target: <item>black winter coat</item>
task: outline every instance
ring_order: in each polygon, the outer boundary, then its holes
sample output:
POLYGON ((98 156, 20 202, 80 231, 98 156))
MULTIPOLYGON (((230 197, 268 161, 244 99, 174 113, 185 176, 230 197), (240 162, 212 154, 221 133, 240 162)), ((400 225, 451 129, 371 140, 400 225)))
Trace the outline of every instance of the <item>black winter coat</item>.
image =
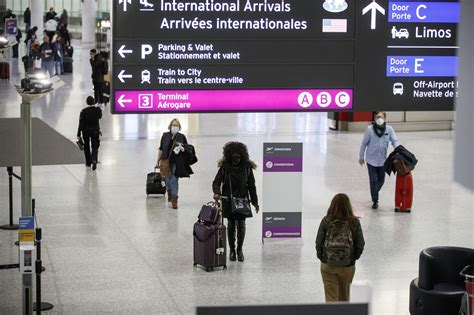
MULTIPOLYGON (((250 198, 252 205, 257 206, 258 204, 258 198, 255 183, 255 179, 251 164, 235 169, 231 165, 224 164, 218 171, 212 184, 212 187, 214 194, 218 194, 229 198, 229 199, 224 199, 222 203, 223 216, 226 218, 233 218, 229 201, 231 194, 230 191, 230 184, 232 184, 232 193, 233 197, 246 198, 250 198)), ((240 220, 245 219, 245 217, 235 217, 235 219, 240 220)))
MULTIPOLYGON (((355 261, 359 259, 364 249, 365 243, 361 226, 359 219, 357 219, 355 223, 351 225, 352 230, 353 242, 353 251, 352 255, 351 262, 348 266, 355 265, 355 261)), ((327 231, 329 226, 330 220, 326 215, 321 222, 317 233, 316 244, 317 258, 323 263, 327 263, 327 257, 324 251, 324 245, 327 231)))
POLYGON ((181 152, 176 155, 173 151, 174 147, 178 146, 179 144, 186 145, 188 144, 187 140, 184 134, 177 132, 175 145, 171 147, 174 141, 171 132, 164 132, 161 138, 159 150, 161 150, 162 154, 161 159, 163 160, 170 159, 170 164, 176 164, 176 170, 174 175, 179 178, 188 177, 193 174, 193 170, 189 164, 189 157, 187 158, 186 152, 181 152))
POLYGON ((94 58, 89 60, 92 68, 92 73, 91 77, 94 82, 103 82, 104 80, 103 65, 103 61, 99 54, 96 54, 94 58))
POLYGON ((418 161, 413 153, 412 153, 405 148, 401 145, 398 145, 395 149, 387 158, 384 163, 384 168, 386 173, 389 175, 393 172, 395 173, 394 163, 393 165, 394 160, 400 160, 406 164, 409 169, 413 170, 415 167, 418 161))

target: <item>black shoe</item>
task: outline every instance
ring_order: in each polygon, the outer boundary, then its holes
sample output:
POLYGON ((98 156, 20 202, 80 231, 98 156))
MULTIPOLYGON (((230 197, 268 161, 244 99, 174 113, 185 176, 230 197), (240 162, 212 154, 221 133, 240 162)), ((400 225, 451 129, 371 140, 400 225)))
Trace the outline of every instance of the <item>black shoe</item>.
POLYGON ((229 260, 232 261, 236 261, 236 253, 235 249, 230 249, 229 260))
POLYGON ((378 209, 378 202, 374 202, 372 206, 372 209, 378 209))
POLYGON ((242 250, 243 249, 238 249, 237 252, 237 257, 239 262, 243 262, 244 260, 244 256, 242 250))
POLYGON ((92 165, 89 163, 84 164, 87 166, 85 167, 90 167, 92 165))
POLYGON ((92 170, 94 170, 95 171, 97 167, 97 163, 93 162, 95 163, 92 163, 92 170))

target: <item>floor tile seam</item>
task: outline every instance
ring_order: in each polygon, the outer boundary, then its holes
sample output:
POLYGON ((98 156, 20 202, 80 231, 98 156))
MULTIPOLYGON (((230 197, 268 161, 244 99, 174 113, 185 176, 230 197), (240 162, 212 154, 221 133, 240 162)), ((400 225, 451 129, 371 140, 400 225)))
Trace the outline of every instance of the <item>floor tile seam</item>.
MULTIPOLYGON (((160 276, 152 267, 152 266, 145 257, 144 257, 140 251, 133 243, 126 234, 115 221, 113 216, 102 206, 99 205, 98 208, 100 210, 104 213, 109 217, 109 222, 111 222, 115 227, 125 238, 135 251, 141 258, 155 276, 169 297, 170 301, 174 304, 174 308, 181 314, 183 313, 179 306, 177 302, 173 297, 171 293, 168 289, 163 280, 160 276)), ((169 312, 175 311, 170 309, 169 305, 165 302, 165 304, 169 312)), ((93 196, 93 193, 88 189, 89 194, 93 196)))
POLYGON ((61 296, 59 292, 59 288, 57 280, 56 272, 55 271, 54 264, 52 260, 50 255, 48 246, 46 244, 45 248, 46 250, 45 251, 49 261, 49 266, 51 266, 51 274, 53 279, 54 287, 55 289, 58 302, 59 305, 57 307, 55 304, 55 308, 58 307, 59 307, 59 312, 60 314, 63 313, 63 304, 61 300, 61 296))

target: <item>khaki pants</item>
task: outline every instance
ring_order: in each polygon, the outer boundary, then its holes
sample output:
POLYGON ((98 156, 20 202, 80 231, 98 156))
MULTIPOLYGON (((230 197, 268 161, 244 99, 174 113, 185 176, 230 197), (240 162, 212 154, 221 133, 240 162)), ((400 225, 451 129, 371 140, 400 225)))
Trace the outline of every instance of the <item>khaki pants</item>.
POLYGON ((346 267, 342 267, 334 266, 323 263, 321 263, 321 273, 324 285, 325 297, 326 302, 349 301, 350 290, 350 286, 352 282, 354 276, 355 270, 355 266, 346 267))

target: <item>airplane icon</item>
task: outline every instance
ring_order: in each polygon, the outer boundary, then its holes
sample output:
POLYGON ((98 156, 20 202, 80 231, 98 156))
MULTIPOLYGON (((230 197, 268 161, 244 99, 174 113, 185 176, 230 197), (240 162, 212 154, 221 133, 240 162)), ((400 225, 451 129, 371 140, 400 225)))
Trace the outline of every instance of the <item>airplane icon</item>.
POLYGON ((148 0, 140 0, 140 4, 145 8, 140 9, 140 11, 154 11, 154 4, 148 2, 148 0))

